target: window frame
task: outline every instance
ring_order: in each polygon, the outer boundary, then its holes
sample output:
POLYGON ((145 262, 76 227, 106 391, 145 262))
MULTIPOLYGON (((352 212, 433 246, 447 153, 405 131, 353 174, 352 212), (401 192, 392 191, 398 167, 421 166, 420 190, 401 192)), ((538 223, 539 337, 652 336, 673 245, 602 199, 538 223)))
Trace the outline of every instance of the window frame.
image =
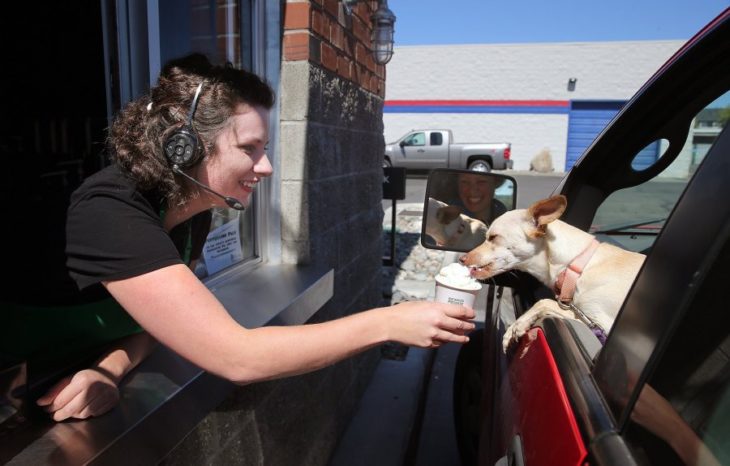
MULTIPOLYGON (((107 69, 106 77, 108 116, 111 122, 112 115, 130 101, 147 91, 156 80, 163 62, 161 45, 166 40, 160 26, 162 1, 158 0, 147 2, 146 8, 135 7, 130 0, 103 0, 105 49, 106 63, 115 65, 107 69)), ((280 201, 278 147, 279 99, 270 111, 268 155, 275 173, 261 182, 252 197, 250 207, 253 212, 252 226, 241 218, 240 229, 249 228, 253 237, 252 254, 213 274, 203 274, 203 281, 217 283, 226 280, 231 274, 249 270, 264 262, 277 263, 281 262, 280 217, 274 214, 280 201)), ((280 60, 280 26, 277 20, 280 15, 280 5, 262 0, 237 0, 239 14, 237 19, 240 32, 238 49, 240 53, 239 61, 248 69, 265 79, 273 89, 278 89, 280 60)), ((211 4, 214 8, 218 3, 212 0, 211 4)))

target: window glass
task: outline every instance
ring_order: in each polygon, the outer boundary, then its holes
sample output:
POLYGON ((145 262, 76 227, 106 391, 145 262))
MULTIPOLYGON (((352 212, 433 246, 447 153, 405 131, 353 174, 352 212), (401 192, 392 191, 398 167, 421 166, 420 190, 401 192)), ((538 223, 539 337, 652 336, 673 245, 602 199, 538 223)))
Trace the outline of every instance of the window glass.
POLYGON ((432 132, 430 135, 430 145, 434 146, 438 146, 443 144, 443 134, 439 132, 432 132))
MULTIPOLYGON (((192 0, 185 9, 176 0, 161 0, 159 4, 161 57, 163 63, 172 58, 194 52, 204 53, 214 63, 231 62, 235 67, 251 69, 252 56, 251 11, 250 1, 244 0, 240 1, 192 0), (189 27, 179 27, 182 23, 189 27)), ((256 247, 256 193, 254 193, 249 207, 243 213, 232 209, 215 209, 210 233, 200 259, 196 265, 195 274, 201 278, 205 278, 240 262, 257 258, 259 254, 256 247)))
POLYGON ((648 380, 633 409, 627 433, 627 439, 632 447, 651 464, 671 465, 678 464, 730 464, 730 363, 730 328, 721 323, 727 322, 726 288, 730 278, 730 241, 726 240, 725 245, 716 256, 710 269, 662 356, 654 372, 648 380))
POLYGON ((405 141, 405 145, 412 146, 421 146, 425 145, 425 141, 426 141, 424 133, 415 133, 407 137, 405 141))
MULTIPOLYGON (((664 223, 693 174, 726 124, 730 115, 730 91, 710 104, 696 115, 692 123, 686 140, 679 154, 671 164, 657 176, 645 183, 612 193, 597 210, 591 228, 591 232, 608 236, 627 249, 640 252, 650 248, 664 223)), ((654 152, 657 158, 666 151, 668 142, 663 139, 646 146, 654 152)), ((643 151, 637 157, 645 158, 647 152, 643 151)))

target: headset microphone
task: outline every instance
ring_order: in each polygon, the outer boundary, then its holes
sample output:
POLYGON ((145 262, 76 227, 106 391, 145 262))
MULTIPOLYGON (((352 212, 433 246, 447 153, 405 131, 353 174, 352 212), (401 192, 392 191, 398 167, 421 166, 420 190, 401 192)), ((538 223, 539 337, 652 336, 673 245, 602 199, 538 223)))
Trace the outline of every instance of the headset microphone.
POLYGON ((245 206, 238 200, 234 198, 225 196, 213 190, 208 186, 196 180, 192 177, 183 172, 177 165, 173 165, 172 170, 176 173, 183 176, 210 193, 214 194, 224 200, 227 205, 231 208, 241 211, 245 210, 245 206))

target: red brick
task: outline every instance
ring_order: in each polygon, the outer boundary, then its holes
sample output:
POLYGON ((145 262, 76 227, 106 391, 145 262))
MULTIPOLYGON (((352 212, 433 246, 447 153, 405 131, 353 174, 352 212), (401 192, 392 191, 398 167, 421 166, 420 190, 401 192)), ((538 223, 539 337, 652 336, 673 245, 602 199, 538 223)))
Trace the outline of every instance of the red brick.
POLYGON ((375 61, 373 57, 372 51, 368 51, 365 61, 365 64, 369 71, 375 73, 376 69, 376 65, 375 61))
POLYGON ((354 57, 356 62, 360 64, 364 64, 365 58, 367 54, 369 52, 362 43, 358 42, 355 45, 355 52, 354 57))
POLYGON ((295 33, 284 34, 283 43, 283 55, 285 60, 293 61, 300 60, 308 60, 310 57, 310 36, 308 32, 297 32, 295 33))
POLYGON ((386 93, 386 81, 384 80, 379 80, 379 84, 378 95, 382 98, 384 98, 386 93))
POLYGON ((320 50, 321 54, 320 59, 320 63, 326 68, 332 71, 337 72, 337 68, 338 60, 337 54, 335 50, 332 46, 328 44, 323 42, 320 46, 320 50))
POLYGON ((349 80, 352 78, 352 61, 348 58, 343 56, 339 56, 338 59, 337 70, 339 75, 349 80))
POLYGON ((322 11, 316 10, 312 10, 311 26, 311 30, 323 38, 327 39, 329 31, 329 21, 326 17, 322 11))
POLYGON ((284 29, 308 29, 310 26, 310 6, 309 2, 300 2, 296 3, 286 3, 284 13, 284 29))
POLYGON ((339 14, 339 6, 340 0, 324 0, 323 6, 326 11, 335 18, 338 18, 339 14))
POLYGON ((352 31, 355 37, 360 41, 364 43, 370 43, 370 32, 365 26, 359 18, 353 17, 352 22, 352 31))
POLYGON ((345 34, 342 46, 342 52, 347 56, 351 58, 354 58, 353 44, 357 43, 356 42, 353 38, 346 34, 345 34))
MULTIPOLYGON (((358 2, 358 6, 354 11, 354 15, 361 19, 364 24, 369 28, 370 26, 370 18, 375 10, 374 8, 369 4, 373 2, 358 2)), ((377 9, 377 3, 376 6, 377 9)))
POLYGON ((360 86, 367 89, 367 87, 369 84, 370 73, 363 67, 361 66, 359 67, 360 71, 358 78, 358 82, 360 86))
POLYGON ((344 41, 344 30, 342 26, 338 23, 332 22, 330 28, 330 41, 335 48, 342 50, 344 41))

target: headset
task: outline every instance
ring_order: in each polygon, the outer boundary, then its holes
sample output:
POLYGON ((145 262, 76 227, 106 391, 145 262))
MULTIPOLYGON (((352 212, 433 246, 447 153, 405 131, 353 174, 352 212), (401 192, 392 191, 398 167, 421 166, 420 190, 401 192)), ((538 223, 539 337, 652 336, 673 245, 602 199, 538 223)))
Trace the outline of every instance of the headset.
POLYGON ((223 199, 228 206, 237 210, 244 210, 245 207, 242 202, 234 198, 225 196, 213 190, 208 186, 186 174, 183 170, 191 167, 197 164, 201 159, 204 152, 199 145, 199 140, 193 125, 193 119, 198 103, 199 98, 204 82, 203 80, 197 87, 187 120, 182 126, 172 132, 172 134, 164 141, 163 150, 172 168, 173 172, 186 178, 207 191, 223 199))
POLYGON ((199 98, 203 85, 203 81, 197 87, 187 120, 183 125, 174 131, 166 140, 163 147, 166 156, 173 168, 185 169, 193 166, 198 163, 201 158, 202 151, 199 147, 199 141, 192 124, 194 115, 197 108, 199 98))

